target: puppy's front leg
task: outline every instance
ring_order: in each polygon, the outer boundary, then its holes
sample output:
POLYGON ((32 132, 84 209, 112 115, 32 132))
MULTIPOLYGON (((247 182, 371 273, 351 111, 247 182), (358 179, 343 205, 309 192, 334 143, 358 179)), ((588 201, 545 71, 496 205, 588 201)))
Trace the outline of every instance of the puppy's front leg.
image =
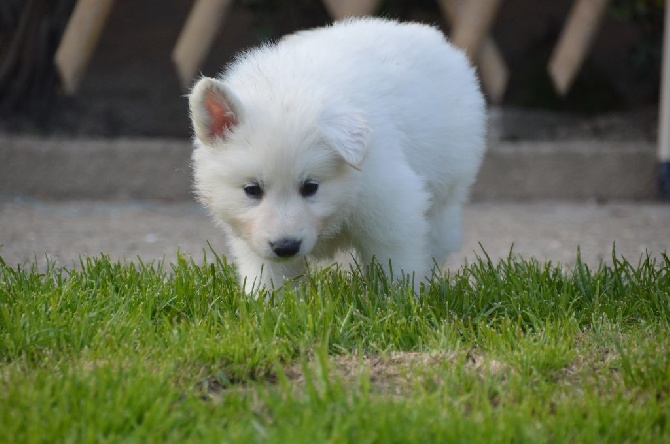
POLYGON ((380 265, 387 276, 396 279, 407 277, 412 280, 414 289, 418 293, 421 282, 427 281, 430 277, 429 247, 427 243, 428 225, 422 214, 409 212, 400 217, 393 219, 389 219, 379 224, 385 228, 381 230, 369 231, 357 239, 356 246, 364 264, 369 265, 373 259, 380 265))
POLYGON ((393 246, 382 243, 368 243, 365 253, 360 254, 365 264, 370 264, 373 258, 381 267, 388 277, 395 279, 407 278, 412 282, 414 290, 418 293, 420 288, 420 283, 429 280, 430 276, 430 265, 427 259, 427 249, 423 243, 421 238, 415 239, 400 240, 393 246))
POLYGON ((430 278, 430 249, 428 243, 429 225, 425 215, 430 201, 430 194, 424 190, 424 181, 405 164, 390 165, 379 160, 372 164, 369 176, 380 180, 369 182, 363 191, 370 195, 364 195, 361 201, 368 203, 365 207, 361 207, 354 217, 352 233, 356 247, 360 254, 364 264, 369 264, 373 258, 380 264, 389 277, 397 278, 406 277, 412 278, 417 293, 421 282, 430 278))

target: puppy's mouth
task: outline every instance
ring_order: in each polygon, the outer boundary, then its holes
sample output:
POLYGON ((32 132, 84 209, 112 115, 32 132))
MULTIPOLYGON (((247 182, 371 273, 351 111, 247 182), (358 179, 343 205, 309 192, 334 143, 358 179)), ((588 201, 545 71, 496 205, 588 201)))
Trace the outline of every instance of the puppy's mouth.
POLYGON ((271 256, 267 259, 275 263, 281 263, 286 264, 297 261, 302 260, 305 256, 301 254, 296 255, 288 258, 284 258, 276 256, 271 256))

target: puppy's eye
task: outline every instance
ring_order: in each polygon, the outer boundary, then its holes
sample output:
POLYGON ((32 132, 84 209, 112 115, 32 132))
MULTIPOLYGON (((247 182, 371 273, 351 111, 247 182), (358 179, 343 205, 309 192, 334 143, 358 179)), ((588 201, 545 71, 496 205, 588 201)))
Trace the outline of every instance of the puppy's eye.
POLYGON ((319 187, 319 183, 311 179, 307 179, 301 186, 300 189, 300 193, 302 197, 310 197, 315 195, 319 187))
POLYGON ((249 184, 245 184, 243 188, 246 195, 250 198, 260 200, 263 196, 264 193, 262 187, 257 183, 247 183, 249 184))

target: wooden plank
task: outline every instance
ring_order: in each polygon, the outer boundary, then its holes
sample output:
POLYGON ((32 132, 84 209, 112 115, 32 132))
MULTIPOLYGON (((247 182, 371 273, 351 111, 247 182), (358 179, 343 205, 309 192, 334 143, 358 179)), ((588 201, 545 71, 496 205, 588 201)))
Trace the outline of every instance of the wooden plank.
POLYGON ((464 49, 472 60, 477 60, 482 45, 497 14, 497 12, 502 0, 467 0, 460 9, 458 15, 458 20, 455 24, 452 34, 452 41, 455 45, 464 49))
MULTIPOLYGON (((474 61, 479 68, 481 80, 485 91, 491 103, 497 104, 501 103, 509 80, 509 71, 504 59, 492 38, 486 35, 477 59, 474 61)), ((439 4, 447 21, 453 26, 458 22, 459 9, 461 8, 464 0, 439 0, 439 4)))
POLYGON ((558 92, 562 95, 567 94, 588 53, 610 0, 576 0, 569 14, 567 23, 563 29, 558 43, 551 57, 549 64, 549 73, 558 92))
POLYGON ((55 55, 55 64, 61 79, 64 90, 67 94, 74 94, 82 78, 112 7, 114 0, 79 0, 75 6, 55 55))
POLYGON ((509 78, 509 72, 502 56, 495 45, 492 40, 485 40, 479 54, 479 59, 480 75, 484 89, 491 103, 496 104, 500 104, 504 96, 507 86, 509 78))
POLYGON ((188 88, 206 56, 231 3, 231 0, 196 0, 191 10, 172 53, 172 59, 183 87, 188 88))
POLYGON ((348 17, 354 17, 370 15, 374 14, 382 0, 323 0, 324 5, 331 16, 332 17, 337 20, 348 17))

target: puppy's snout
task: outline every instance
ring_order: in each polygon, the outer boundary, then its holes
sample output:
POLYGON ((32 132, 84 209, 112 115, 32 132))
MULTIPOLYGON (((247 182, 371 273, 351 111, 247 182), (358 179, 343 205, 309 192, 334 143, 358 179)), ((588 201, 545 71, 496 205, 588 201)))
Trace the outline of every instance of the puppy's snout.
POLYGON ((269 242, 271 248, 274 253, 279 257, 286 258, 291 257, 295 255, 299 252, 301 244, 301 240, 297 239, 287 238, 285 239, 281 239, 277 241, 273 241, 269 242))

